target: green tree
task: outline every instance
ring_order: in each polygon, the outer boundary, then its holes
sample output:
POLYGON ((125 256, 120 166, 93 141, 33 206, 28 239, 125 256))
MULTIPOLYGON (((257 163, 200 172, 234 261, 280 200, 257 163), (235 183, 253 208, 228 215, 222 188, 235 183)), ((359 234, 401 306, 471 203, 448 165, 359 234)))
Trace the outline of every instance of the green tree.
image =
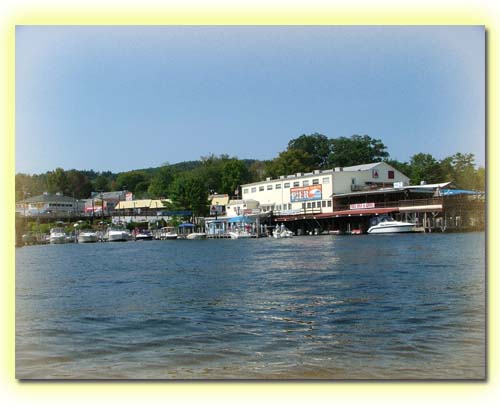
POLYGON ((66 172, 67 179, 68 179, 70 194, 76 198, 81 199, 90 197, 92 190, 92 184, 83 172, 73 169, 66 172))
POLYGON ((315 169, 323 169, 327 167, 329 163, 329 159, 331 144, 330 140, 324 135, 318 133, 314 133, 310 135, 304 134, 295 139, 290 140, 288 144, 288 150, 299 151, 306 153, 303 157, 304 160, 303 165, 303 171, 311 171, 315 169))
POLYGON ((171 168, 167 163, 157 170, 155 175, 152 178, 148 188, 148 194, 152 197, 167 197, 169 192, 170 185, 173 180, 173 172, 171 168))
POLYGON ((382 161, 389 157, 389 153, 386 151, 387 147, 378 139, 374 139, 367 135, 354 135, 349 138, 345 137, 340 137, 335 139, 331 139, 331 151, 329 157, 328 163, 330 167, 345 167, 382 161))
POLYGON ((241 161, 235 158, 224 161, 222 166, 221 185, 220 193, 225 193, 231 195, 235 194, 235 191, 238 190, 240 185, 248 182, 250 178, 249 171, 245 164, 241 161))
POLYGON ((55 170, 47 174, 47 178, 48 188, 49 192, 54 193, 60 192, 64 195, 68 195, 71 193, 70 189, 70 185, 68 177, 65 171, 61 168, 56 168, 55 170))
POLYGON ((173 202, 178 209, 188 210, 188 209, 192 210, 195 216, 201 216, 207 214, 208 208, 208 189, 207 182, 203 175, 198 171, 181 173, 172 181, 170 192, 170 196, 173 202))
POLYGON ((306 152, 302 150, 289 149, 280 153, 278 157, 268 163, 265 170, 266 175, 275 178, 281 175, 286 175, 309 170, 308 163, 312 162, 311 156, 306 152))
POLYGON ((469 154, 457 153, 454 155, 443 159, 440 164, 443 173, 449 181, 451 181, 455 184, 457 188, 466 189, 477 189, 481 184, 480 176, 475 168, 475 163, 474 154, 469 154))
POLYGON ((421 180, 430 184, 442 182, 444 181, 442 169, 440 164, 432 155, 424 153, 419 153, 412 156, 410 160, 408 177, 410 177, 411 183, 415 185, 420 184, 421 180))
MULTIPOLYGON (((102 174, 100 174, 92 181, 93 191, 110 191, 111 189, 111 183, 110 179, 102 174)), ((118 189, 121 190, 121 188, 118 189)))
POLYGON ((144 171, 139 171, 135 170, 122 173, 118 175, 114 183, 114 189, 121 190, 125 188, 129 191, 133 192, 135 195, 140 196, 144 195, 147 190, 149 186, 149 181, 147 175, 144 171))

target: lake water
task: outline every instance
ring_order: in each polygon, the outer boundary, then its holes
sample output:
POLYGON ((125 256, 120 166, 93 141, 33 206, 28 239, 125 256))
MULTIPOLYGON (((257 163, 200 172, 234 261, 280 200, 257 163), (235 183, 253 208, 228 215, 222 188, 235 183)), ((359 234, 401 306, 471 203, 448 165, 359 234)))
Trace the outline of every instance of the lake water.
POLYGON ((462 234, 397 234, 381 236, 334 236, 198 241, 163 241, 32 246, 16 248, 16 377, 26 379, 480 379, 485 377, 485 239, 482 233, 462 234))

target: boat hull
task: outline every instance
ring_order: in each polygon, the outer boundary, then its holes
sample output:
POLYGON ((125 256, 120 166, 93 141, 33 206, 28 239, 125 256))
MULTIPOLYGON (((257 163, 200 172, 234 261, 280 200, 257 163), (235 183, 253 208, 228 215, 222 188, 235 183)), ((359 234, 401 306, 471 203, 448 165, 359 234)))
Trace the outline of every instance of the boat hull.
POLYGON ((187 235, 186 239, 193 240, 202 240, 207 238, 207 237, 206 233, 192 233, 188 235, 187 235))
POLYGON ((112 233, 108 234, 108 242, 124 242, 129 240, 130 236, 128 233, 123 233, 119 232, 121 233, 112 233))
POLYGON ((95 234, 84 234, 86 235, 80 234, 78 238, 78 243, 94 243, 98 241, 97 235, 95 234))
POLYGON ((411 224, 409 225, 380 225, 374 226, 369 228, 368 233, 371 234, 376 234, 399 233, 407 233, 416 232, 414 227, 415 226, 411 224))

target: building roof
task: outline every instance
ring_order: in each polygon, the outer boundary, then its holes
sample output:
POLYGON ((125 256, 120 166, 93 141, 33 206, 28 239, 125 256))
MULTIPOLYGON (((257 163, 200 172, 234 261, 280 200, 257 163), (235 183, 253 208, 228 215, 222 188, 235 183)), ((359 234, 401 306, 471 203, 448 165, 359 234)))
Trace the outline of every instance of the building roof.
POLYGON ((342 170, 345 171, 360 171, 369 170, 377 166, 383 162, 377 162, 375 163, 364 164, 353 166, 343 167, 342 170))
POLYGON ((47 203, 73 203, 77 200, 75 198, 61 195, 59 194, 54 194, 46 193, 48 194, 44 194, 32 197, 26 199, 21 201, 21 202, 32 203, 42 203, 40 202, 47 203))
POLYGON ((220 205, 224 206, 228 204, 229 200, 229 196, 226 194, 215 194, 210 196, 211 201, 211 205, 220 205))
MULTIPOLYGON (((370 170, 374 168, 383 163, 392 168, 396 169, 388 163, 382 162, 377 162, 375 163, 363 164, 355 166, 343 167, 337 167, 332 169, 316 170, 311 172, 303 173, 297 173, 293 175, 282 176, 279 178, 262 180, 257 182, 243 184, 242 187, 245 187, 267 183, 281 182, 294 179, 306 178, 328 174, 332 174, 355 171, 365 171, 370 170)), ((404 177, 408 178, 407 176, 400 172, 404 177)))
POLYGON ((164 200, 142 199, 143 200, 121 201, 115 206, 115 210, 123 209, 146 208, 159 209, 166 208, 165 202, 171 202, 168 199, 164 200))
POLYGON ((101 198, 101 194, 104 200, 109 199, 119 199, 123 197, 124 197, 127 192, 125 191, 112 191, 108 192, 92 192, 90 198, 101 198))

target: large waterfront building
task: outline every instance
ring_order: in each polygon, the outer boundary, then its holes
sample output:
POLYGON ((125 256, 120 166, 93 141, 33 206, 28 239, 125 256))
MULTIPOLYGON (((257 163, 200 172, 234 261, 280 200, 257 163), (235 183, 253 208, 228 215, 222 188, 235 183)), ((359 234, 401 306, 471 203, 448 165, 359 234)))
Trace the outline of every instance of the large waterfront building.
POLYGON ((80 213, 83 209, 83 202, 72 197, 65 196, 60 193, 53 194, 45 192, 43 194, 25 199, 16 203, 16 212, 21 215, 30 217, 37 216, 51 215, 56 216, 65 216, 80 213))
POLYGON ((333 195, 342 194, 360 191, 369 191, 386 187, 405 186, 409 185, 409 178, 385 162, 384 162, 324 170, 317 170, 307 173, 298 173, 291 175, 283 175, 276 179, 267 178, 263 181, 242 185, 242 200, 258 200, 263 211, 272 211, 277 214, 291 214, 301 212, 332 212, 333 195))

